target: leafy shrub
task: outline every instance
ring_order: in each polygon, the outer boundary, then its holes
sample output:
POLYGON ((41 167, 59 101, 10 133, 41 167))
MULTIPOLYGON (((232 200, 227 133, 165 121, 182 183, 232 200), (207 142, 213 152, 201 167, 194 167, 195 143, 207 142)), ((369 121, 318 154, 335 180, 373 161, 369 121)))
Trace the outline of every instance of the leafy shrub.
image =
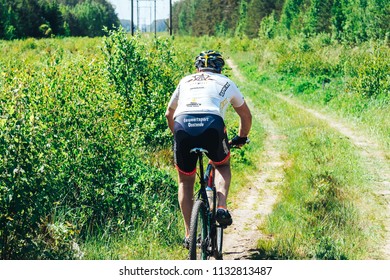
POLYGON ((283 74, 298 75, 309 77, 314 77, 325 76, 334 77, 340 75, 340 61, 338 52, 334 45, 324 46, 325 43, 327 45, 325 36, 319 34, 319 38, 309 40, 303 37, 296 37, 290 40, 289 44, 283 43, 278 43, 275 50, 279 53, 279 58, 276 64, 276 69, 278 72, 283 74))
POLYGON ((390 79, 389 75, 390 71, 390 61, 389 57, 390 53, 389 47, 383 44, 373 43, 372 47, 364 48, 352 52, 352 58, 348 53, 349 58, 345 57, 345 70, 346 74, 350 75, 351 79, 348 81, 347 86, 351 92, 357 93, 363 97, 370 99, 371 98, 378 98, 389 99, 390 89, 390 79))
MULTIPOLYGON (((178 208, 176 201, 176 184, 166 171, 150 166, 141 157, 146 143, 135 144, 133 133, 138 132, 142 135, 149 135, 151 124, 145 127, 146 132, 140 124, 135 132, 132 122, 137 120, 110 83, 105 66, 104 57, 97 45, 97 41, 81 39, 71 43, 69 48, 64 45, 70 42, 52 39, 36 41, 31 49, 31 41, 7 43, 8 56, 0 56, 0 92, 0 190, 0 253, 2 259, 67 259, 83 257, 78 246, 85 236, 103 231, 109 233, 130 230, 136 226, 145 225, 161 234, 167 234, 169 221, 175 216, 178 208), (154 208, 165 214, 157 222, 154 208)), ((134 107, 153 110, 162 106, 161 102, 150 106, 141 102, 153 102, 147 98, 134 100, 134 107)), ((158 134, 162 135, 167 126, 160 123, 152 128, 158 134)), ((150 87, 157 86, 156 82, 149 82, 150 87)), ((140 93, 142 89, 133 87, 135 92, 140 93)), ((172 78, 168 75, 163 75, 168 80, 172 78)))
POLYGON ((260 38, 262 38, 271 39, 275 37, 277 30, 277 21, 274 10, 270 15, 269 15, 263 18, 261 22, 258 34, 260 38))
POLYGON ((311 93, 319 87, 317 85, 307 81, 301 81, 303 82, 299 82, 297 86, 294 89, 294 94, 298 94, 296 95, 303 94, 309 94, 311 93))
POLYGON ((121 29, 117 31, 110 31, 108 36, 104 41, 104 52, 110 77, 114 85, 116 90, 124 99, 128 107, 128 120, 132 125, 134 139, 137 144, 147 144, 151 146, 158 144, 166 144, 171 139, 171 135, 168 133, 164 113, 166 109, 166 105, 182 73, 183 65, 175 57, 175 50, 169 40, 156 39, 152 44, 147 44, 138 39, 140 37, 128 37, 124 31, 121 29))

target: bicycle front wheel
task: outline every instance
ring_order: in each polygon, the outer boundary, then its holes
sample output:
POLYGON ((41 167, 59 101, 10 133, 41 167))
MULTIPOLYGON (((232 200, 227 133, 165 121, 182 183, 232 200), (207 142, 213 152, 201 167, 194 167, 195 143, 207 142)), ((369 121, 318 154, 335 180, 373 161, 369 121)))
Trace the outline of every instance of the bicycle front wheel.
POLYGON ((208 258, 207 249, 207 230, 208 232, 207 223, 207 211, 204 202, 200 200, 196 200, 192 210, 190 229, 189 246, 189 260, 204 260, 208 258))

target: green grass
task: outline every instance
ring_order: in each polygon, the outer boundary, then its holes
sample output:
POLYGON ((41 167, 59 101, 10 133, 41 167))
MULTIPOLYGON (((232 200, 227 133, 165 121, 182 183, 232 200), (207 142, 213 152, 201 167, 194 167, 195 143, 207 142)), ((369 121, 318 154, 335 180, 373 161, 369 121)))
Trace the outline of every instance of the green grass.
MULTIPOLYGON (((96 235, 92 235, 86 238, 86 241, 82 244, 81 249, 84 253, 83 259, 94 260, 175 260, 173 259, 183 260, 187 258, 188 251, 182 247, 182 237, 184 236, 183 225, 180 212, 170 226, 170 236, 165 237, 154 230, 156 229, 148 228, 147 224, 141 227, 121 233, 112 234, 106 233, 101 233, 96 235)), ((158 209, 153 210, 158 212, 158 209)))
POLYGON ((310 39, 297 36, 288 40, 281 38, 276 38, 272 40, 256 40, 248 41, 248 51, 242 52, 239 46, 244 43, 237 43, 235 39, 227 40, 237 59, 247 59, 243 64, 246 68, 247 73, 251 75, 251 79, 261 83, 267 83, 272 88, 277 88, 285 94, 290 94, 309 105, 347 119, 382 144, 383 148, 390 154, 390 121, 388 113, 390 102, 390 48, 385 41, 373 41, 352 47, 343 45, 328 38, 324 35, 320 35, 310 39))
POLYGON ((347 92, 346 84, 343 77, 339 77, 333 78, 330 83, 322 84, 321 80, 319 81, 314 78, 304 77, 281 76, 275 73, 270 75, 270 80, 269 84, 277 85, 282 90, 284 94, 293 96, 309 106, 325 112, 336 117, 345 119, 361 130, 367 135, 376 140, 386 152, 390 156, 390 132, 389 103, 388 99, 381 98, 377 99, 372 98, 368 99, 356 93, 347 92))
MULTIPOLYGON (((272 236, 272 240, 262 240, 259 244, 259 254, 260 258, 277 259, 364 259, 381 258, 377 251, 379 244, 383 241, 381 235, 381 206, 377 205, 378 201, 369 186, 361 160, 353 146, 349 141, 331 129, 324 123, 277 98, 274 92, 291 90, 290 84, 280 83, 278 87, 269 79, 258 83, 257 94, 251 97, 257 108, 262 108, 263 112, 268 114, 287 138, 287 155, 285 159, 285 178, 282 186, 279 201, 263 227, 268 235, 272 236)), ((242 55, 236 55, 235 58, 249 81, 259 81, 253 75, 253 63, 249 61, 242 55)))

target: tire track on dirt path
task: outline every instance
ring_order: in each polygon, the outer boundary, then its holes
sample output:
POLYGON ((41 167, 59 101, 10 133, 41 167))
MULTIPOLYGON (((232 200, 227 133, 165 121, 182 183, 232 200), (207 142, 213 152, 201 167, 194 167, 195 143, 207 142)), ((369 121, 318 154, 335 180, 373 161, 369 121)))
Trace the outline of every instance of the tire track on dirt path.
POLYGON ((311 114, 315 117, 327 123, 332 128, 349 139, 357 148, 361 156, 364 160, 373 187, 376 194, 383 198, 387 212, 385 215, 385 230, 386 228, 385 244, 383 248, 383 254, 386 259, 390 259, 390 161, 386 157, 386 153, 375 140, 371 139, 367 136, 339 120, 337 120, 329 116, 309 108, 307 108, 291 98, 278 94, 277 97, 294 106, 311 114))
MULTIPOLYGON (((261 173, 252 180, 253 184, 246 189, 243 185, 240 195, 242 199, 238 208, 230 210, 233 218, 233 225, 226 229, 224 236, 224 242, 223 246, 224 254, 224 259, 250 259, 254 252, 257 252, 257 243, 259 239, 273 238, 262 233, 259 227, 265 220, 267 216, 271 213, 278 196, 277 186, 281 184, 284 175, 283 168, 284 162, 281 158, 281 154, 280 147, 285 137, 279 134, 271 120, 259 112, 256 108, 252 108, 252 114, 255 119, 263 124, 267 134, 264 144, 264 151, 262 157, 263 161, 260 165, 261 173)), ((228 65, 232 68, 234 74, 241 82, 245 82, 245 79, 237 69, 232 60, 227 60, 228 65)), ((249 104, 253 104, 248 97, 246 98, 249 104)))
POLYGON ((264 118, 259 119, 257 114, 254 114, 256 119, 262 122, 267 131, 267 135, 264 145, 265 149, 261 157, 263 161, 260 166, 261 173, 258 176, 253 178, 253 183, 247 190, 243 185, 240 195, 242 199, 238 208, 231 210, 234 222, 232 226, 227 229, 224 241, 224 259, 249 259, 257 249, 257 243, 259 239, 272 238, 262 233, 259 227, 271 213, 278 196, 278 192, 277 188, 281 183, 283 179, 283 167, 284 163, 281 158, 281 153, 278 147, 281 141, 284 137, 278 134, 271 122, 266 121, 264 118))

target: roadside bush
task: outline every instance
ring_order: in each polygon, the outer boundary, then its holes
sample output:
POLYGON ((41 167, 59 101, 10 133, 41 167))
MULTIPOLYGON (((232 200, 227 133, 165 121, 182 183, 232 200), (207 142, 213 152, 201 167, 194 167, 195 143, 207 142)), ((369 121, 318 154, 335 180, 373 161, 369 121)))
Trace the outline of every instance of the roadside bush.
POLYGON ((177 60, 175 56, 175 50, 169 39, 155 39, 151 44, 138 39, 140 37, 129 37, 122 29, 115 31, 110 31, 104 41, 104 47, 103 49, 110 78, 116 90, 124 99, 126 103, 128 112, 127 117, 131 127, 133 139, 138 145, 145 145, 150 146, 166 144, 172 139, 167 127, 164 115, 168 101, 184 71, 180 71, 185 65, 177 60))
MULTIPOLYGON (((167 172, 147 164, 142 158, 147 144, 135 140, 138 132, 146 142, 151 131, 161 136, 166 128, 160 119, 153 127, 152 117, 157 117, 154 110, 162 108, 162 98, 155 101, 147 97, 133 100, 134 110, 145 109, 144 115, 150 114, 144 129, 115 89, 110 83, 104 59, 97 40, 75 39, 70 48, 64 45, 70 41, 52 39, 35 41, 32 49, 30 40, 6 43, 7 55, 0 55, 0 145, 0 254, 2 259, 64 259, 83 258, 79 246, 85 237, 91 234, 123 232, 138 226, 146 226, 163 236, 164 242, 173 242, 169 237, 169 222, 177 214, 176 184, 167 172), (156 212, 151 210, 157 209, 165 214, 156 221, 156 212), (133 126, 133 122, 138 126, 136 131, 133 126)), ((160 82, 164 85, 173 78, 166 72, 160 74, 157 69, 158 62, 150 58, 156 77, 159 73, 165 80, 160 82)), ((163 91, 157 83, 151 81, 147 84, 153 97, 152 88, 156 87, 163 91)), ((141 93, 141 89, 133 87, 134 92, 141 93)), ((154 144, 164 142, 153 140, 154 144)))
MULTIPOLYGON (((316 40, 298 37, 291 39, 287 45, 287 42, 277 44, 275 51, 279 53, 278 60, 276 64, 276 71, 282 74, 286 74, 294 76, 301 76, 318 78, 319 76, 334 77, 340 75, 339 58, 339 54, 337 46, 329 45, 324 36, 320 36, 316 40)), ((272 46, 274 42, 270 42, 272 46)))
POLYGON ((381 43, 372 43, 369 45, 362 45, 362 48, 354 49, 351 52, 345 53, 344 62, 344 70, 346 75, 350 76, 347 86, 348 90, 368 99, 375 99, 377 98, 389 100, 390 88, 390 51, 389 47, 381 43))

